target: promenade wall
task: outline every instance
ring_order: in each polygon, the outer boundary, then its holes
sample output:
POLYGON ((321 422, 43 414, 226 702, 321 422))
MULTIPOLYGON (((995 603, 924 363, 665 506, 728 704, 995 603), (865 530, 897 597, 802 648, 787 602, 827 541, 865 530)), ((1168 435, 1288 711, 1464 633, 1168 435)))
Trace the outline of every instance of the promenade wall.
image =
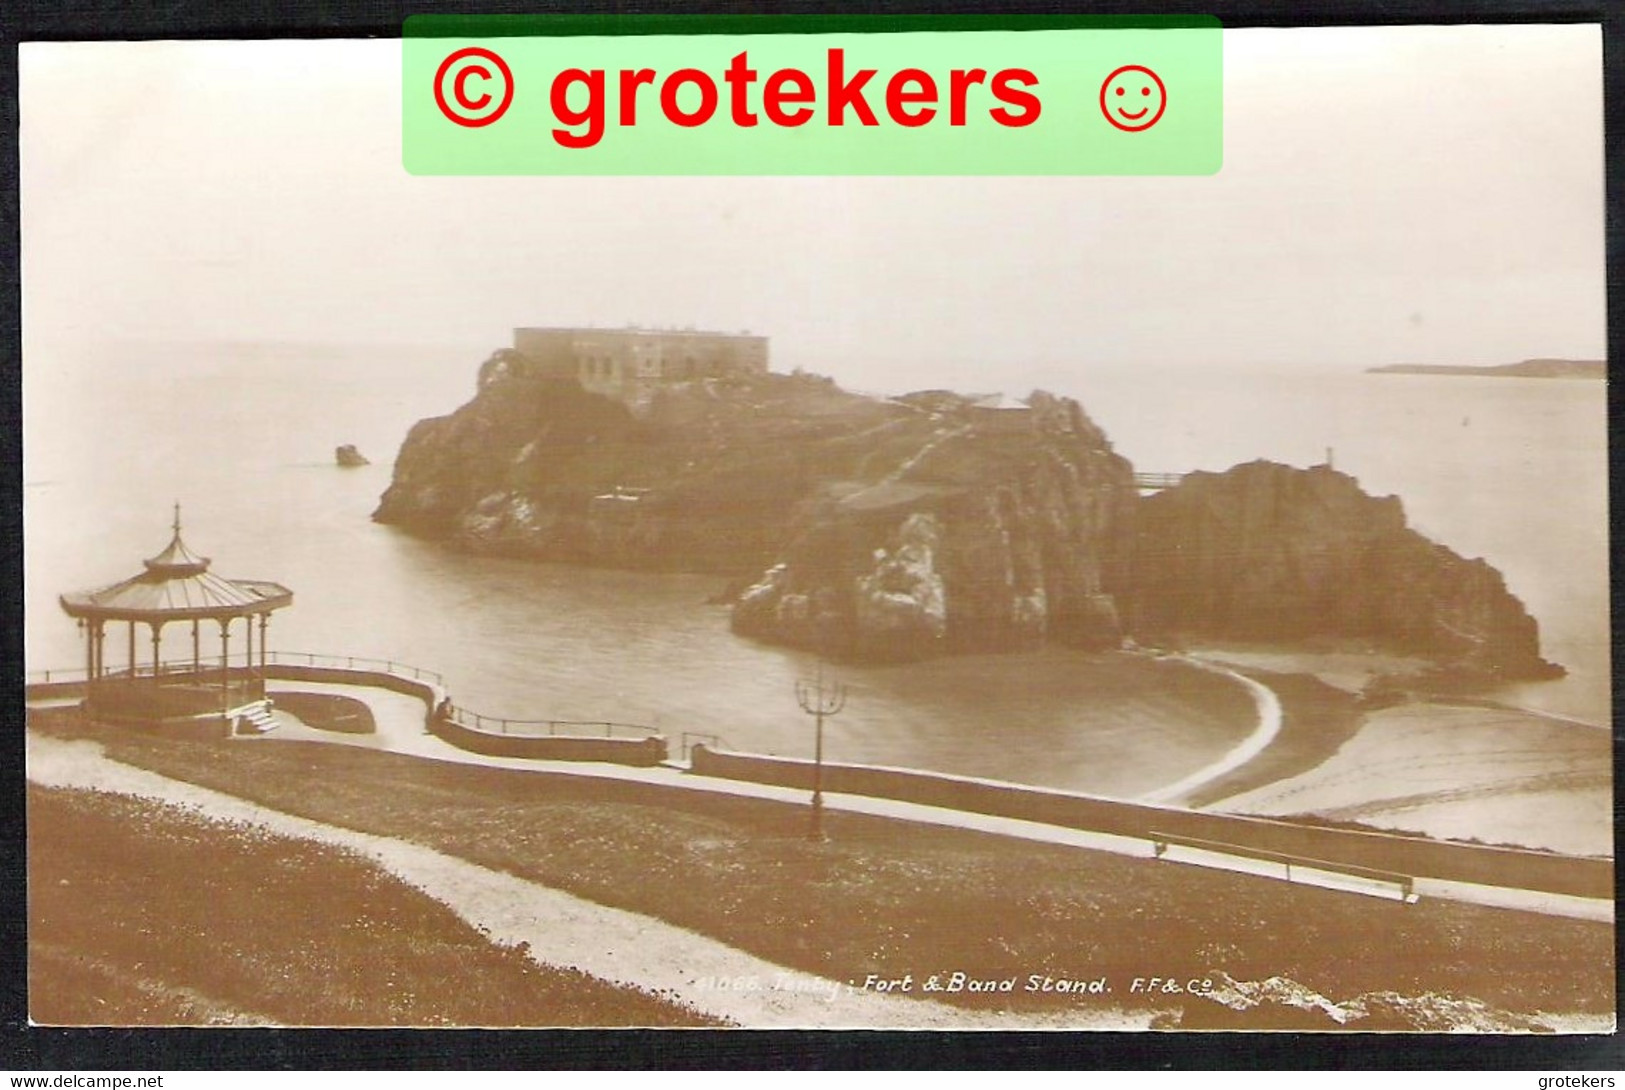
MULTIPOLYGON (((1613 861, 1237 815, 1196 811, 985 780, 880 766, 824 763, 823 786, 826 791, 895 800, 1141 839, 1154 839, 1156 834, 1223 843, 1337 865, 1396 872, 1410 876, 1606 899, 1614 897, 1613 861)), ((386 671, 283 663, 266 666, 268 678, 369 685, 415 697, 425 704, 425 729, 455 747, 485 755, 547 760, 608 762, 637 767, 654 767, 669 758, 668 741, 662 737, 622 738, 491 733, 456 724, 437 714, 446 693, 435 683, 386 671)), ((719 751, 698 743, 691 748, 692 774, 810 790, 815 769, 810 761, 719 751)), ((83 694, 83 681, 39 682, 25 686, 28 699, 69 698, 83 694)))
POLYGON ((425 704, 425 727, 431 734, 458 748, 483 755, 545 760, 606 762, 638 767, 656 766, 669 757, 669 747, 665 738, 654 736, 634 739, 549 735, 501 734, 477 730, 452 722, 436 712, 446 693, 436 684, 383 671, 281 664, 267 667, 269 676, 284 680, 305 680, 370 685, 420 698, 425 704))
MULTIPOLYGON (((1194 811, 998 782, 887 767, 824 763, 822 782, 825 791, 889 799, 1149 840, 1156 834, 1213 841, 1340 865, 1395 872, 1412 876, 1607 899, 1614 897, 1613 861, 1288 822, 1263 818, 1194 811)), ((811 790, 814 766, 810 761, 721 752, 696 744, 691 753, 694 774, 811 790)))
MULTIPOLYGON (((467 728, 436 714, 446 695, 443 687, 433 682, 392 672, 357 667, 310 665, 287 662, 266 664, 265 674, 268 679, 320 682, 374 687, 416 698, 424 704, 424 726, 428 732, 456 747, 482 755, 547 760, 607 762, 637 767, 654 767, 669 757, 669 745, 664 737, 652 736, 633 739, 553 735, 501 734, 467 728)), ((71 698, 84 696, 83 680, 32 683, 26 686, 27 699, 71 698)), ((219 727, 210 725, 203 737, 219 736, 219 727)), ((166 734, 175 729, 165 725, 166 734)))
POLYGON ((561 735, 505 735, 473 730, 445 719, 431 718, 429 731, 446 742, 459 748, 484 755, 549 760, 606 762, 637 767, 654 767, 669 757, 668 740, 658 736, 639 738, 601 738, 561 735))

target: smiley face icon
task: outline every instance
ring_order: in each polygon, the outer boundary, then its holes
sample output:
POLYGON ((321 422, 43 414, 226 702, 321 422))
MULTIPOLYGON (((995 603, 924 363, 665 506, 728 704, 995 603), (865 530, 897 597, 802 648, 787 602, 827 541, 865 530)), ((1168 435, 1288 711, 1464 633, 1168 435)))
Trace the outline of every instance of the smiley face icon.
POLYGON ((1100 108, 1107 120, 1118 129, 1129 132, 1143 131, 1155 125, 1163 115, 1167 102, 1166 88, 1158 75, 1149 68, 1139 65, 1126 65, 1113 70, 1100 87, 1100 108))

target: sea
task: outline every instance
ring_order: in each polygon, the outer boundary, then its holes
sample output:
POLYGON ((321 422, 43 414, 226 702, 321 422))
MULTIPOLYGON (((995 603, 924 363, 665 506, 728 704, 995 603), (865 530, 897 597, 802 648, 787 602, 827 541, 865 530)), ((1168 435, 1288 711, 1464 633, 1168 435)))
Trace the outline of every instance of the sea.
MULTIPOLYGON (((737 749, 810 757, 813 729, 794 701, 794 684, 820 668, 810 656, 733 636, 715 577, 590 569, 466 555, 370 521, 406 431, 417 419, 448 413, 471 397, 482 351, 460 346, 145 343, 28 352, 24 365, 25 654, 29 672, 81 665, 82 642, 56 595, 126 578, 167 543, 174 503, 180 503, 186 541, 227 577, 273 579, 294 588, 295 602, 271 621, 273 649, 389 659, 439 671, 458 703, 490 716, 645 722, 679 739, 711 733, 737 749), (335 467, 333 449, 353 442, 374 464, 356 470, 335 467)), ((1078 365, 1041 375, 1045 388, 1076 398, 1140 471, 1218 470, 1259 457, 1305 466, 1329 461, 1375 494, 1401 496, 1413 527, 1464 555, 1489 560, 1540 623, 1544 654, 1568 668, 1566 679, 1508 687, 1501 700, 1598 725, 1611 720, 1605 384, 1594 381, 1164 367, 1107 370, 1078 365)), ((829 758, 914 767, 1065 788, 1131 794, 1182 778, 1238 743, 1246 730, 1217 731, 1210 722, 1142 730, 1131 715, 1099 715, 1098 661, 1065 649, 840 671, 848 707, 825 725, 829 758)))

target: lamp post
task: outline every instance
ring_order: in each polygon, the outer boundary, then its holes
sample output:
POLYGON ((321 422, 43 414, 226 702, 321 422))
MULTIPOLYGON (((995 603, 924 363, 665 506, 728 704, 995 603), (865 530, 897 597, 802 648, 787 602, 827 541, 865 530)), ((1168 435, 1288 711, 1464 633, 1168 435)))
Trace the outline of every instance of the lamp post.
POLYGON ((824 718, 838 715, 844 708, 847 696, 846 685, 837 682, 826 686, 820 662, 816 681, 801 680, 795 684, 798 703, 804 712, 815 717, 816 724, 815 745, 815 760, 809 840, 823 841, 822 816, 822 739, 824 718))

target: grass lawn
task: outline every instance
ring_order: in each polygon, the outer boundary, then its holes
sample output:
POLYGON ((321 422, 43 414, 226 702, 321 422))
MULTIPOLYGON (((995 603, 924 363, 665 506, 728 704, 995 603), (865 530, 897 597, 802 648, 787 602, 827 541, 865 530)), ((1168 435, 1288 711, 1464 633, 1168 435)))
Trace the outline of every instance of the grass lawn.
POLYGON ((659 917, 783 965, 861 984, 868 974, 917 979, 959 971, 983 980, 1037 974, 1072 979, 1107 977, 1113 992, 1104 997, 1033 993, 939 995, 947 1002, 1015 1008, 1073 1009, 1090 1002, 1164 1009, 1169 999, 1129 992, 1135 977, 1194 978, 1221 970, 1242 981, 1285 975, 1336 1000, 1375 990, 1450 993, 1518 1012, 1606 1012, 1614 1010, 1613 929, 1608 925, 1437 901, 1408 905, 1221 872, 850 814, 827 814, 827 843, 807 842, 805 807, 629 783, 434 762, 365 749, 292 742, 248 746, 178 740, 84 724, 72 708, 30 713, 35 728, 102 740, 113 758, 332 824, 403 838, 608 905, 659 917))
POLYGON ((377 728, 370 706, 363 701, 343 695, 292 691, 278 691, 273 694, 275 707, 290 714, 311 728, 347 733, 373 734, 377 728))
POLYGON ((117 795, 30 787, 28 795, 30 888, 29 985, 31 1019, 51 1025, 175 1025, 264 1023, 327 1026, 662 1026, 710 1024, 696 1013, 635 989, 616 986, 575 971, 538 966, 518 950, 495 946, 446 907, 364 859, 348 852, 117 795))

